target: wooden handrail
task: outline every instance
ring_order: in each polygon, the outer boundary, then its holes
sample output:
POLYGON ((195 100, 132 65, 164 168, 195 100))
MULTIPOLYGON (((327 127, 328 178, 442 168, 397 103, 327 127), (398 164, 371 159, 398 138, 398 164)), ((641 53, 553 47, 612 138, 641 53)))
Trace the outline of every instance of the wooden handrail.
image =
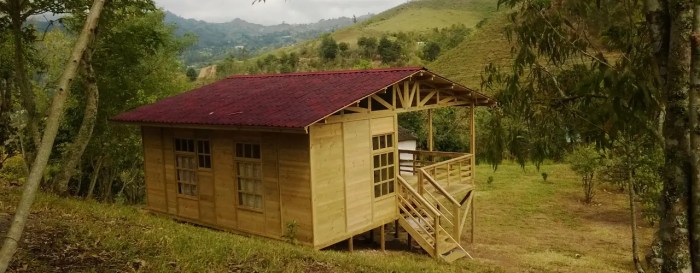
MULTIPOLYGON (((446 198, 451 201, 450 202, 459 207, 460 206, 459 202, 452 197, 448 192, 435 181, 433 177, 428 174, 425 169, 421 168, 420 171, 431 185, 437 189, 442 195, 446 196, 446 198)), ((419 185, 420 188, 424 185, 419 185)))
POLYGON ((404 178, 400 176, 396 176, 397 180, 401 183, 403 187, 407 189, 411 195, 420 202, 423 206, 428 208, 434 215, 440 215, 440 213, 437 209, 430 205, 430 203, 421 196, 413 189, 404 178))
POLYGON ((458 157, 463 156, 468 154, 456 152, 449 152, 433 151, 413 150, 408 150, 398 149, 399 153, 405 153, 419 155, 430 155, 434 156, 453 157, 458 157))

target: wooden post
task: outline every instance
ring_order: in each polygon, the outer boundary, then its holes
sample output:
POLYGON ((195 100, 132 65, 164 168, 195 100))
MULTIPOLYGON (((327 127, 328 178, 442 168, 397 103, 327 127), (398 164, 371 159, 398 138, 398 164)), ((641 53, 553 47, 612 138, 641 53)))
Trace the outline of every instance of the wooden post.
MULTIPOLYGON (((472 196, 471 205, 472 214, 471 224, 471 242, 473 245, 474 241, 474 237, 475 221, 475 209, 474 204, 475 196, 472 196)), ((474 192, 471 193, 474 194, 474 192)))
POLYGON ((394 237, 396 239, 398 239, 399 235, 399 225, 398 220, 395 220, 394 222, 394 226, 395 230, 394 237))
POLYGON ((454 225, 454 232, 453 236, 457 242, 461 242, 462 225, 461 220, 460 214, 461 208, 459 205, 455 205, 453 213, 454 217, 452 221, 453 221, 454 225))
POLYGON ((410 233, 407 232, 407 241, 409 252, 412 248, 411 247, 411 243, 412 239, 410 233))
POLYGON ((440 255, 439 248, 439 237, 440 219, 441 215, 436 215, 435 219, 434 220, 434 227, 433 225, 435 235, 434 242, 434 257, 438 257, 440 255))
POLYGON ((369 231, 369 239, 373 244, 374 242, 374 229, 373 229, 369 231))
POLYGON ((353 236, 351 236, 348 240, 348 248, 350 252, 353 252, 354 251, 353 240, 353 236))
MULTIPOLYGON (((434 150, 433 129, 433 116, 432 109, 428 109, 428 149, 429 151, 433 151, 434 150)), ((473 113, 472 115, 472 120, 473 118, 473 113)))
POLYGON ((382 225, 380 228, 380 247, 382 251, 385 251, 385 225, 382 225))
POLYGON ((475 182, 475 163, 476 143, 475 120, 475 102, 476 101, 472 100, 470 112, 470 142, 471 164, 471 172, 472 184, 476 183, 475 182))

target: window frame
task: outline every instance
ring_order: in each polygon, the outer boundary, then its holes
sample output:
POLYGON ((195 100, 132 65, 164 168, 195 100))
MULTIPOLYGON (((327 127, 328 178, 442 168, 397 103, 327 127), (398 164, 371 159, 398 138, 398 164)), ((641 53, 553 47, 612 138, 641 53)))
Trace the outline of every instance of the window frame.
POLYGON ((211 171, 213 163, 212 156, 211 140, 207 139, 200 139, 189 137, 183 137, 175 136, 173 139, 173 147, 175 164, 175 173, 177 185, 177 192, 178 196, 196 199, 199 199, 199 171, 211 171), (178 165, 178 158, 188 158, 194 161, 194 168, 188 168, 178 165), (192 172, 193 176, 193 180, 191 181, 180 180, 180 171, 188 172, 192 172), (183 187, 187 185, 194 188, 195 194, 190 194, 184 193, 183 187), (208 158, 209 167, 200 167, 200 159, 202 158, 208 158), (200 152, 200 145, 205 142, 207 143, 207 153, 200 152))
POLYGON ((234 154, 233 152, 235 170, 236 202, 236 207, 240 209, 249 210, 255 212, 263 213, 265 208, 264 184, 263 177, 262 148, 260 143, 252 142, 240 142, 236 141, 234 145, 234 154), (241 176, 240 164, 253 164, 259 168, 259 177, 245 176, 241 176), (260 197, 260 207, 249 206, 244 204, 240 195, 252 196, 254 198, 260 197), (253 188, 259 187, 259 192, 244 190, 241 186, 242 184, 241 179, 248 180, 248 183, 255 183, 253 188), (250 144, 251 149, 249 155, 245 147, 250 144), (240 148, 243 147, 242 151, 239 155, 240 148))
POLYGON ((397 163, 396 154, 396 139, 394 131, 389 133, 385 133, 372 135, 370 140, 371 148, 371 154, 370 161, 372 165, 370 177, 372 181, 372 195, 374 199, 381 199, 390 197, 395 195, 396 189, 397 163), (386 170, 386 179, 384 176, 383 170, 386 170), (384 194, 384 185, 386 185, 386 191, 384 194), (380 180, 376 180, 378 176, 380 180))

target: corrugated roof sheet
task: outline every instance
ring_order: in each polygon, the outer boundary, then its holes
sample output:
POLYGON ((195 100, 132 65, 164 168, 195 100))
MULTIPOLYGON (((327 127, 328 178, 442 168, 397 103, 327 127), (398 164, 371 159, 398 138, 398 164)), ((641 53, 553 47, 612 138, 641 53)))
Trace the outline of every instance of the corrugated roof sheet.
POLYGON ((296 128, 303 128, 367 96, 425 69, 421 67, 407 67, 383 69, 332 71, 280 74, 256 75, 236 75, 196 89, 120 114, 111 120, 120 122, 189 125, 209 125, 296 128))

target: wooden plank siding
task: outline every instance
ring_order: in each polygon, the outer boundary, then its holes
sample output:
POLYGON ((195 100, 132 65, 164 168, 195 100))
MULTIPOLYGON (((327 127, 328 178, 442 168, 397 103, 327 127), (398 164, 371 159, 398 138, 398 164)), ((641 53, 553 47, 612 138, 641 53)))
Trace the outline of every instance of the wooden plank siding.
POLYGON ((313 226, 311 214, 311 195, 308 135, 287 133, 203 130, 149 127, 142 127, 147 200, 147 208, 155 212, 169 214, 179 219, 226 230, 259 235, 278 239, 282 239, 285 224, 294 221, 298 223, 297 238, 302 244, 313 245, 313 226), (253 210, 238 207, 235 152, 235 143, 259 143, 261 148, 263 203, 263 210, 253 210), (186 196, 177 193, 174 142, 175 137, 209 141, 211 152, 211 169, 197 168, 197 196, 186 196))
MULTIPOLYGON (((398 215, 395 194, 390 194, 374 199, 371 144, 372 135, 392 133, 396 131, 396 115, 390 112, 388 115, 376 116, 366 115, 364 119, 360 118, 312 125, 309 129, 311 153, 311 176, 313 197, 314 247, 321 248, 330 245, 380 226, 394 220, 398 215)), ((394 148, 398 145, 394 136, 394 148)))

